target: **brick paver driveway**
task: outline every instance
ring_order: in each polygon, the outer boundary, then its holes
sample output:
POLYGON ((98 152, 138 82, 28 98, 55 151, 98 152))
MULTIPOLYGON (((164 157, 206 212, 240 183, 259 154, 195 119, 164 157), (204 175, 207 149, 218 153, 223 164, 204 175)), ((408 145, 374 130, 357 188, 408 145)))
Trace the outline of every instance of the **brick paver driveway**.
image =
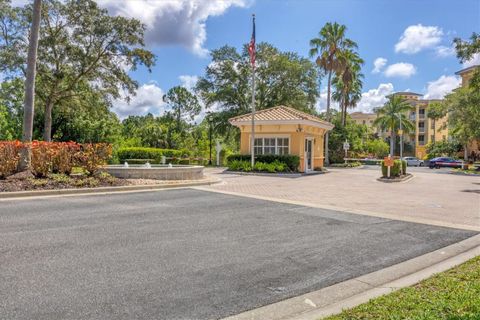
POLYGON ((403 220, 480 230, 480 177, 464 176, 448 174, 440 174, 427 168, 414 169, 414 179, 403 183, 384 183, 376 181, 379 175, 379 170, 373 168, 357 169, 330 169, 328 174, 304 176, 297 178, 271 177, 261 176, 246 176, 222 173, 222 169, 208 169, 207 173, 219 177, 225 181, 221 184, 206 187, 211 191, 231 192, 241 195, 266 198, 328 208, 344 210, 356 213, 376 215, 403 220))

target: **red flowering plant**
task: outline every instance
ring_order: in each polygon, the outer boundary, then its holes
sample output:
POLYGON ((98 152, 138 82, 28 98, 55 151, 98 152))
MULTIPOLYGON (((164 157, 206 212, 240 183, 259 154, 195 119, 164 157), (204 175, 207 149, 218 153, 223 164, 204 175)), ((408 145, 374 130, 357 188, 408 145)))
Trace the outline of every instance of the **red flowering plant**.
POLYGON ((40 141, 33 141, 31 145, 31 169, 33 174, 37 177, 46 177, 50 173, 52 173, 54 157, 58 151, 53 147, 53 143, 40 141))
POLYGON ((10 175, 14 174, 17 170, 17 168, 20 156, 19 154, 22 144, 20 141, 0 141, 0 179, 3 179, 10 175))
POLYGON ((87 171, 90 175, 94 175, 102 165, 105 165, 112 154, 112 147, 110 144, 100 143, 95 144, 81 144, 81 151, 77 155, 78 165, 87 171))
POLYGON ((81 147, 78 143, 74 142, 58 142, 56 143, 52 143, 52 149, 54 149, 54 153, 52 161, 52 172, 55 173, 67 174, 68 176, 72 171, 73 167, 76 165, 77 155, 81 147))

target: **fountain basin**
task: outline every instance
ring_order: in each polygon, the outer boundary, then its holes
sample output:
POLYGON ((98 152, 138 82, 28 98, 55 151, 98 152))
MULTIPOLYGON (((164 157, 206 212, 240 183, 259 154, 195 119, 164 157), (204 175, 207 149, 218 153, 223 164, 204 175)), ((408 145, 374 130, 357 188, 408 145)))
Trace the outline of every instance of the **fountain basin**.
POLYGON ((102 170, 117 178, 130 179, 144 179, 167 180, 198 180, 203 179, 204 175, 203 172, 204 166, 180 165, 153 165, 149 168, 143 165, 130 165, 127 167, 123 165, 109 165, 102 168, 102 170))

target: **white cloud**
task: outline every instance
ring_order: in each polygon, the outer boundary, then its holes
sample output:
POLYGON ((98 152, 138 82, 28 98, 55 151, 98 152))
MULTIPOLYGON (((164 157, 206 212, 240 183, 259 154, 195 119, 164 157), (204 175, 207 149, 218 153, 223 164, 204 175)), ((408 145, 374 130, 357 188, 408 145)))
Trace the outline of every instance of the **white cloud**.
POLYGON ((434 47, 440 43, 442 39, 443 33, 442 29, 436 26, 423 26, 421 23, 416 25, 412 25, 406 28, 395 47, 395 52, 402 52, 408 54, 413 54, 421 51, 421 50, 434 47))
POLYGON ((394 88, 392 83, 382 83, 375 89, 371 89, 366 92, 362 93, 362 97, 354 110, 355 111, 367 112, 372 112, 374 108, 383 106, 386 102, 388 100, 386 96, 390 95, 394 92, 394 88))
POLYGON ((450 47, 444 46, 443 45, 435 48, 436 55, 439 57, 446 57, 453 56, 457 53, 456 52, 454 47, 450 47))
POLYGON ((427 92, 424 97, 426 99, 442 99, 445 95, 449 93, 454 89, 460 86, 461 82, 460 78, 453 76, 447 76, 443 75, 435 81, 428 82, 427 88, 427 92))
POLYGON ((111 14, 124 16, 138 19, 147 25, 146 38, 147 44, 168 45, 182 45, 191 50, 198 55, 203 56, 209 52, 204 46, 207 37, 206 28, 206 22, 209 17, 222 15, 231 7, 246 7, 250 5, 251 0, 151 0, 96 0, 100 5, 108 9, 111 14))
MULTIPOLYGON (((317 111, 322 112, 326 111, 327 105, 327 88, 324 88, 320 93, 320 97, 318 98, 316 102, 315 107, 317 111)), ((339 110, 339 104, 332 99, 331 100, 330 106, 332 109, 336 109, 339 110)))
POLYGON ((181 86, 185 87, 187 90, 192 91, 193 91, 194 88, 199 79, 199 77, 195 75, 180 75, 179 78, 181 82, 181 86))
POLYGON ((374 70, 373 68, 372 73, 379 73, 387 63, 387 59, 383 58, 384 57, 380 57, 376 59, 375 60, 373 64, 374 64, 374 70))
POLYGON ((391 64, 385 69, 384 74, 387 77, 395 77, 408 78, 416 73, 416 68, 413 64, 401 62, 399 63, 391 64))
MULTIPOLYGON (((368 113, 373 111, 374 108, 383 106, 386 102, 388 100, 387 96, 394 93, 394 88, 392 83, 381 83, 377 88, 368 90, 367 92, 363 92, 362 96, 355 109, 350 109, 349 112, 359 111, 368 113)), ((317 111, 322 112, 326 111, 327 92, 326 88, 322 90, 320 96, 315 105, 317 111)), ((332 100, 331 103, 331 108, 334 109, 339 110, 339 104, 332 100)))
POLYGON ((480 65, 480 53, 475 53, 472 58, 464 63, 463 64, 464 68, 470 67, 476 65, 480 65))
POLYGON ((130 115, 143 115, 151 112, 154 115, 159 115, 163 113, 165 104, 163 100, 164 91, 153 82, 144 84, 137 89, 135 97, 133 95, 128 103, 125 98, 116 100, 112 102, 113 107, 112 109, 122 119, 130 115))

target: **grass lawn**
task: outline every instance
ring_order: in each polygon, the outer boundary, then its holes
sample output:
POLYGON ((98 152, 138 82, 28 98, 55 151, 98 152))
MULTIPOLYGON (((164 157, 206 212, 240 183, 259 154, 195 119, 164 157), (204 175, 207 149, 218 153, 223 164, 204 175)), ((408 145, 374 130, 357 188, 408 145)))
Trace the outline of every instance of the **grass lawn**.
POLYGON ((463 264, 425 280, 414 286, 401 289, 391 294, 379 297, 349 310, 345 310, 341 314, 329 317, 328 320, 349 319, 410 319, 435 320, 439 319, 458 320, 480 320, 480 257, 477 257, 463 264))

